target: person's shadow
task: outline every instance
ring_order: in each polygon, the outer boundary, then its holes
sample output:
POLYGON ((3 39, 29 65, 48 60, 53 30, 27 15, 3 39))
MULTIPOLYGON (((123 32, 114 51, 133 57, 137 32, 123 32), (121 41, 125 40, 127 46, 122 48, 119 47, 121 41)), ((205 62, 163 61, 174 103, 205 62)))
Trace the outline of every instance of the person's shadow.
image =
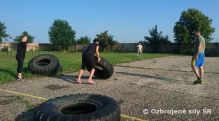
MULTIPOLYGON (((0 69, 0 73, 3 73, 15 78, 17 77, 16 72, 10 71, 12 70, 4 69, 0 69)), ((24 73, 30 73, 29 69, 26 67, 24 67, 23 70, 24 73)))
POLYGON ((72 75, 62 74, 58 76, 55 76, 55 78, 63 80, 67 82, 74 83, 76 83, 76 79, 77 79, 76 75, 72 75))
MULTIPOLYGON (((75 81, 77 81, 77 75, 70 75, 66 74, 62 74, 58 76, 55 76, 55 78, 60 79, 64 81, 69 82, 75 84, 79 84, 75 81)), ((90 77, 88 76, 82 76, 81 80, 82 78, 82 80, 86 80, 90 77)), ((94 76, 93 79, 97 80, 101 80, 100 79, 94 76)), ((84 83, 82 84, 86 84, 88 83, 84 83)))
POLYGON ((4 73, 13 77, 16 77, 16 74, 13 72, 7 69, 0 69, 0 73, 4 73))
POLYGON ((36 121, 35 117, 36 109, 37 108, 32 108, 34 109, 30 109, 18 115, 15 119, 15 121, 36 121))

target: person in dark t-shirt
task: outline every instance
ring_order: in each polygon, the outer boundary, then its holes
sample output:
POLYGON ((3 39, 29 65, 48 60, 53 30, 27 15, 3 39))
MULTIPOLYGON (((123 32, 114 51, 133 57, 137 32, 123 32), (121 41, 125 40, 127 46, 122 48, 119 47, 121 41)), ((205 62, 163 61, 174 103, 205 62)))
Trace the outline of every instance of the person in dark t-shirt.
POLYGON ((96 84, 95 83, 92 79, 95 72, 95 65, 96 67, 95 62, 95 53, 98 59, 98 62, 100 62, 99 47, 99 38, 96 38, 92 41, 94 42, 87 47, 88 48, 83 49, 82 56, 82 63, 81 68, 78 75, 77 83, 81 84, 81 77, 83 74, 83 72, 86 68, 86 66, 90 66, 91 67, 90 74, 88 81, 88 83, 92 84, 96 84))
POLYGON ((23 65, 26 53, 26 49, 27 39, 28 39, 26 35, 23 35, 21 38, 21 40, 19 44, 18 44, 16 57, 17 63, 17 80, 19 81, 23 81, 22 73, 23 69, 23 65))

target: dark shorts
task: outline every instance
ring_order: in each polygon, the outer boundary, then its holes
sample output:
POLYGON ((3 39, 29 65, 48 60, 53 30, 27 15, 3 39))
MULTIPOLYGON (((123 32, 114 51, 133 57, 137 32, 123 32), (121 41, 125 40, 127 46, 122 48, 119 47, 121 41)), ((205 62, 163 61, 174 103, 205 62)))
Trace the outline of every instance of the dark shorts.
POLYGON ((86 68, 86 66, 88 66, 92 68, 95 68, 96 64, 95 66, 95 61, 94 57, 90 56, 86 56, 82 55, 82 62, 81 69, 85 70, 86 68))

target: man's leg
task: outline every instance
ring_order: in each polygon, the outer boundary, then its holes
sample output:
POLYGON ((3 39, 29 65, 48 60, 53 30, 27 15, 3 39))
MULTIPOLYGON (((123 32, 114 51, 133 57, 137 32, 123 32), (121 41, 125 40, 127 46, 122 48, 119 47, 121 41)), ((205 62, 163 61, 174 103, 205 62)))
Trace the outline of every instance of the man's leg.
POLYGON ((202 65, 199 69, 199 72, 201 83, 203 83, 204 71, 204 67, 202 65))
POLYGON ((198 84, 202 83, 202 82, 199 69, 198 69, 194 66, 192 67, 195 74, 197 78, 198 79, 194 81, 193 84, 198 84))
POLYGON ((77 82, 81 84, 81 78, 85 69, 86 69, 86 59, 83 55, 82 53, 82 63, 81 68, 79 72, 77 82))
POLYGON ((199 68, 198 70, 197 66, 198 68, 200 63, 199 60, 192 59, 192 67, 193 71, 195 74, 197 78, 198 79, 193 82, 195 84, 203 83, 201 81, 201 77, 199 76, 201 76, 199 72, 199 68))
POLYGON ((204 77, 204 67, 202 65, 199 69, 199 73, 201 79, 202 78, 204 77))
POLYGON ((201 77, 200 76, 198 70, 195 66, 195 59, 192 59, 191 63, 191 67, 197 78, 201 77))
POLYGON ((94 67, 93 69, 91 69, 90 75, 88 79, 88 82, 92 84, 96 84, 95 83, 92 79, 95 72, 95 71, 94 67))
POLYGON ((193 71, 195 74, 198 79, 200 76, 198 70, 195 66, 192 66, 193 71))
POLYGON ((202 54, 200 54, 200 62, 199 73, 201 82, 203 82, 203 80, 202 80, 204 76, 204 66, 205 60, 204 53, 202 54))
POLYGON ((90 72, 90 75, 88 79, 88 82, 92 84, 95 84, 93 80, 92 79, 95 72, 95 66, 96 66, 94 57, 89 57, 89 62, 92 68, 90 72))
POLYGON ((85 70, 81 69, 80 70, 78 76, 77 82, 80 83, 81 83, 81 78, 83 74, 83 71, 85 70))
POLYGON ((23 60, 17 60, 18 65, 17 68, 17 77, 18 79, 22 79, 22 75, 23 65, 23 60))

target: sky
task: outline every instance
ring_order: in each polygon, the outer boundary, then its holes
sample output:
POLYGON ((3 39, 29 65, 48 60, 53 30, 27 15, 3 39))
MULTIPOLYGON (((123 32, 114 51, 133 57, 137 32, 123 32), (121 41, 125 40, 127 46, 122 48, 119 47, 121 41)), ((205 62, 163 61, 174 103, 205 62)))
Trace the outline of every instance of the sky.
POLYGON ((35 37, 35 42, 48 43, 49 41, 48 31, 54 20, 57 19, 66 20, 76 32, 76 38, 83 36, 89 36, 92 40, 95 36, 95 35, 106 30, 113 35, 115 40, 122 42, 130 43, 137 42, 141 40, 144 40, 144 36, 148 35, 148 30, 152 28, 157 25, 159 30, 162 30, 164 35, 168 35, 171 40, 175 39, 174 38, 173 29, 175 22, 179 20, 181 13, 189 8, 196 8, 203 12, 206 15, 213 20, 212 25, 216 30, 212 37, 213 37, 215 42, 219 42, 219 0, 0 0, 0 21, 4 23, 7 27, 6 31, 13 38, 19 35, 24 31, 28 31, 32 35, 35 37))

